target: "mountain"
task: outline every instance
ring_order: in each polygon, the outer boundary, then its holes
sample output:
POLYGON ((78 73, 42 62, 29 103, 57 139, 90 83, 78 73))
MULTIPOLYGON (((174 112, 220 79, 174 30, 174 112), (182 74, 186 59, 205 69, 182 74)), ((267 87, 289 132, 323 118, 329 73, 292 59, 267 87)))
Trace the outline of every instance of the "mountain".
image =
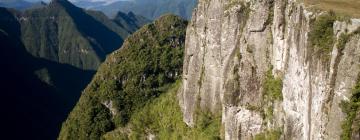
POLYGON ((137 109, 142 107, 148 102, 157 97, 169 89, 169 85, 175 82, 179 77, 179 75, 182 71, 183 55, 185 35, 186 21, 176 16, 168 15, 162 17, 150 24, 146 25, 129 37, 121 48, 108 56, 106 60, 101 66, 92 81, 84 91, 78 103, 64 123, 58 139, 100 139, 105 133, 127 124, 130 120, 132 115, 137 109))
POLYGON ((29 9, 42 7, 46 5, 46 3, 41 1, 35 2, 30 2, 22 0, 0 0, 0 7, 13 8, 19 10, 24 10, 29 9))
POLYGON ((3 75, 0 81, 1 99, 2 110, 7 113, 1 114, 1 119, 3 131, 3 136, 12 139, 55 139, 60 128, 60 125, 79 97, 81 91, 91 79, 91 76, 96 72, 82 70, 69 65, 56 63, 43 59, 34 57, 27 52, 21 41, 21 29, 18 21, 8 9, 0 8, 1 17, 0 18, 0 37, 1 45, 0 56, 2 69, 0 71, 3 75), (25 129, 20 136, 18 133, 19 128, 25 129))
POLYGON ((113 20, 117 25, 125 29, 127 29, 128 32, 134 32, 138 30, 140 28, 151 21, 142 16, 136 15, 132 12, 130 12, 126 14, 122 12, 118 12, 114 19, 113 20))
POLYGON ((13 13, 20 22, 22 41, 28 52, 29 52, 34 56, 57 62, 74 66, 81 69, 92 70, 96 70, 100 63, 105 59, 106 55, 119 48, 126 37, 149 21, 142 17, 132 14, 120 14, 113 20, 108 18, 100 12, 88 10, 84 10, 75 6, 66 0, 54 0, 44 7, 28 9, 23 12, 13 11, 13 13))
POLYGON ((176 25, 167 26, 162 18, 147 26, 129 38, 122 48, 109 57, 86 90, 62 128, 59 139, 157 139, 184 139, 267 140, 308 139, 325 140, 332 139, 356 140, 360 138, 360 28, 360 19, 352 18, 359 16, 359 11, 353 9, 358 5, 348 1, 316 0, 316 5, 309 4, 308 1, 278 0, 249 1, 233 0, 226 1, 212 0, 200 0, 186 31, 185 46, 181 58, 184 63, 173 63, 174 57, 165 56, 170 50, 157 55, 157 48, 162 48, 162 43, 155 43, 155 49, 148 50, 143 44, 153 45, 147 40, 165 40, 165 42, 178 42, 171 39, 176 37, 157 37, 158 33, 168 36, 163 31, 177 31, 176 25), (177 70, 182 65, 182 75, 176 74, 177 78, 162 83, 164 77, 175 75, 162 70, 162 66, 176 66, 177 70), (331 11, 325 11, 330 7, 337 7, 331 11))
POLYGON ((110 17, 114 17, 118 11, 125 12, 123 13, 134 12, 136 15, 140 15, 152 20, 155 19, 164 14, 169 13, 175 14, 180 16, 186 19, 190 19, 193 8, 197 5, 197 0, 150 0, 152 1, 146 0, 130 0, 128 1, 117 1, 113 2, 110 4, 104 4, 103 2, 75 1, 74 4, 80 7, 82 7, 87 9, 91 9, 103 11, 104 13, 110 17))
POLYGON ((1 104, 5 113, 1 115, 2 127, 4 130, 4 137, 15 139, 34 139, 41 140, 56 139, 62 123, 77 101, 80 96, 81 92, 90 81, 98 66, 105 58, 105 56, 121 46, 122 40, 135 30, 144 24, 144 18, 136 19, 140 16, 133 15, 126 17, 126 15, 115 20, 127 21, 123 23, 116 23, 100 12, 83 10, 74 6, 66 0, 55 0, 46 6, 23 11, 19 11, 12 9, 0 8, 0 56, 2 69, 0 71, 4 74, 0 80, 1 100, 1 104), (24 130, 20 136, 18 133, 20 128, 24 130), (131 26, 126 23, 132 24, 137 23, 131 26), (132 27, 127 30, 126 27, 132 27))
POLYGON ((53 0, 49 5, 43 8, 33 9, 27 10, 21 13, 15 13, 21 24, 23 42, 28 52, 37 57, 43 58, 57 62, 67 64, 69 64, 82 69, 96 70, 107 54, 118 48, 129 33, 124 29, 116 26, 115 24, 111 24, 111 21, 100 14, 96 14, 84 11, 84 10, 73 5, 66 0, 53 0))
POLYGON ((14 8, 17 9, 25 9, 32 6, 33 3, 28 2, 23 0, 0 0, 0 7, 14 8))

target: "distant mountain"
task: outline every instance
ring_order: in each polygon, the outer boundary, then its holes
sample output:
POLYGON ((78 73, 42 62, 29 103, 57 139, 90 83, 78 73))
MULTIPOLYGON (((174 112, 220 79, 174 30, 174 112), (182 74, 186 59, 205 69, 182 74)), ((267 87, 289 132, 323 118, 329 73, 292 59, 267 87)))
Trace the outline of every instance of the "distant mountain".
POLYGON ((131 0, 69 0, 76 5, 81 7, 84 8, 89 8, 94 7, 103 6, 115 3, 121 1, 119 2, 126 1, 124 2, 129 1, 133 1, 131 0))
POLYGON ((13 8, 19 10, 24 10, 28 9, 41 7, 46 5, 46 3, 41 1, 35 2, 30 2, 22 0, 0 0, 0 7, 13 8))
POLYGON ((0 83, 0 102, 3 112, 0 118, 3 129, 2 133, 5 137, 13 139, 37 139, 42 140, 55 139, 59 130, 59 126, 75 103, 80 95, 81 91, 90 80, 95 71, 82 70, 66 64, 61 64, 43 59, 34 57, 26 51, 21 39, 21 32, 20 24, 17 19, 13 15, 11 11, 0 7, 0 54, 1 66, 0 73, 2 73, 0 83), (24 130, 20 136, 18 133, 19 127, 24 130))
MULTIPOLYGON (((22 39, 26 48, 32 55, 50 60, 75 66, 82 69, 89 69, 96 70, 96 69, 108 53, 110 53, 121 45, 124 39, 129 33, 124 29, 117 28, 115 25, 104 24, 97 19, 102 17, 94 17, 90 14, 82 9, 75 6, 66 0, 53 0, 47 7, 42 8, 27 10, 25 12, 16 14, 20 22, 22 31, 22 39), (112 27, 105 26, 107 25, 112 27)), ((104 22, 111 22, 110 20, 105 18, 104 22)), ((95 16, 101 16, 100 14, 95 16)))
POLYGON ((4 131, 5 137, 13 139, 32 139, 41 140, 56 139, 58 133, 62 122, 66 117, 78 99, 82 90, 90 81, 97 68, 107 55, 120 47, 124 39, 135 30, 144 24, 144 19, 130 13, 112 20, 100 12, 92 11, 87 11, 77 7, 65 0, 53 0, 50 4, 43 7, 22 11, 23 12, 12 9, 0 8, 0 63, 1 67, 0 71, 3 75, 0 79, 0 97, 4 112, 0 117, 1 123, 4 131), (20 128, 25 130, 18 134, 20 128), (125 22, 117 22, 115 21, 127 21, 125 22))
POLYGON ((136 15, 133 12, 129 12, 128 14, 126 14, 122 12, 118 12, 114 19, 113 20, 117 25, 125 29, 127 29, 128 32, 134 32, 140 28, 144 25, 150 22, 152 22, 146 18, 142 16, 136 15))
MULTIPOLYGON (((104 60, 106 55, 119 48, 126 37, 140 27, 137 26, 127 29, 128 26, 120 26, 100 12, 84 10, 75 6, 66 0, 54 0, 44 7, 31 9, 21 12, 13 12, 19 20, 21 25, 21 37, 25 47, 33 56, 65 64, 69 64, 81 69, 96 70, 100 63, 104 60)), ((127 22, 137 22, 137 17, 136 16, 130 17, 125 16, 124 19, 116 19, 117 21, 124 20, 127 22), (136 21, 127 21, 128 20, 136 20, 136 21)), ((145 21, 142 17, 139 21, 145 21)))
POLYGON ((138 15, 141 15, 149 19, 155 19, 164 14, 169 13, 175 14, 187 19, 190 19, 192 12, 193 8, 197 5, 197 0, 135 0, 119 1, 113 2, 110 4, 104 4, 104 2, 100 2, 98 1, 94 2, 82 0, 83 1, 75 1, 74 4, 81 7, 89 9, 93 9, 102 11, 107 15, 111 17, 114 17, 118 11, 121 11, 127 13, 131 11, 138 15))

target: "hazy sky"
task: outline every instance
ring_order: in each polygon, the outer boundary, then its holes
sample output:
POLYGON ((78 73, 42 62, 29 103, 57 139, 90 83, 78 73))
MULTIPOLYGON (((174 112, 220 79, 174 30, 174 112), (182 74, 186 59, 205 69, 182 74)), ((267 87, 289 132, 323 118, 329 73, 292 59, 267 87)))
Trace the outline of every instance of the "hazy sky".
MULTIPOLYGON (((73 2, 74 1, 94 1, 92 2, 97 1, 102 1, 106 2, 113 1, 127 1, 125 0, 68 0, 73 2)), ((43 1, 47 2, 51 0, 25 0, 31 2, 43 1)))

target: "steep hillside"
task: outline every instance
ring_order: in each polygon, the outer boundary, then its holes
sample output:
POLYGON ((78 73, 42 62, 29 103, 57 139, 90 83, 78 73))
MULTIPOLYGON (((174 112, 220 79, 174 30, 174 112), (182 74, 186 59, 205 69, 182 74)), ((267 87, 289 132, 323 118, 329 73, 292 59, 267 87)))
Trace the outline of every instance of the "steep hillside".
MULTIPOLYGON (((72 5, 68 0, 52 0, 49 5, 43 7, 30 9, 22 12, 10 10, 16 17, 20 23, 22 41, 28 52, 29 52, 34 56, 57 62, 74 66, 81 69, 92 70, 96 70, 102 61, 105 59, 106 55, 119 48, 126 37, 138 29, 149 21, 140 16, 132 14, 124 14, 118 17, 113 21, 100 12, 94 11, 87 11, 72 5)), ((3 17, 2 21, 7 22, 3 17)))
POLYGON ((116 49, 122 44, 123 40, 129 33, 124 29, 119 29, 119 31, 125 30, 122 32, 117 32, 111 29, 115 27, 108 27, 96 18, 77 7, 76 7, 66 0, 53 0, 47 7, 35 9, 27 10, 23 13, 18 13, 16 14, 21 24, 23 42, 26 48, 32 55, 50 60, 75 66, 79 68, 95 70, 105 58, 106 54, 110 53, 116 49))
MULTIPOLYGON (((140 24, 129 29, 120 26, 108 18, 100 12, 83 10, 74 6, 66 0, 54 0, 48 6, 33 9, 22 12, 11 9, 0 8, 0 22, 1 71, 5 75, 0 80, 1 84, 1 96, 3 105, 7 113, 2 116, 4 122, 3 127, 7 130, 5 134, 14 139, 55 139, 63 122, 79 98, 81 92, 91 80, 100 63, 104 60, 106 55, 119 48, 124 38, 141 26, 140 24), (22 135, 17 134, 19 127, 27 130, 22 135)), ((135 20, 137 20, 137 16, 128 17, 121 20, 131 23, 135 20)))
POLYGON ((150 22, 151 21, 142 16, 136 15, 132 12, 130 12, 126 14, 122 12, 118 12, 114 19, 113 20, 117 25, 125 29, 129 32, 134 32, 146 24, 150 22))
MULTIPOLYGON (((359 139, 359 84, 360 65, 359 61, 360 41, 360 20, 348 18, 353 15, 344 16, 337 10, 333 12, 324 12, 324 7, 305 6, 302 1, 292 0, 257 0, 253 1, 237 0, 220 1, 216 0, 200 0, 197 8, 194 12, 192 20, 188 27, 185 48, 182 91, 179 95, 180 99, 180 104, 184 114, 184 121, 190 126, 196 125, 196 117, 199 110, 210 111, 214 114, 222 113, 222 130, 224 134, 223 138, 228 140, 239 139, 304 139, 308 140, 351 139, 359 139)), ((339 2, 338 7, 345 3, 339 2)), ((325 0, 319 2, 324 5, 325 0)))
POLYGON ((101 66, 92 81, 84 91, 79 101, 63 125, 59 138, 60 140, 67 139, 98 139, 108 132, 112 131, 116 128, 126 126, 131 118, 135 111, 141 108, 148 102, 156 98, 169 89, 170 85, 176 81, 180 76, 182 68, 185 33, 187 22, 176 16, 168 15, 162 17, 151 24, 145 26, 128 38, 120 49, 111 54, 101 66))
POLYGON ((1 100, 2 111, 5 112, 1 115, 2 133, 3 137, 14 139, 35 139, 42 140, 55 139, 58 133, 62 121, 66 118, 67 114, 72 108, 79 97, 81 91, 91 79, 90 79, 94 72, 78 69, 69 65, 61 64, 34 57, 26 51, 21 41, 21 36, 20 25, 15 17, 10 12, 5 9, 0 9, 1 19, 7 19, 7 22, 0 21, 0 57, 1 61, 0 64, 2 67, 0 71, 3 74, 0 80, 1 100), (26 130, 19 136, 19 128, 26 130))

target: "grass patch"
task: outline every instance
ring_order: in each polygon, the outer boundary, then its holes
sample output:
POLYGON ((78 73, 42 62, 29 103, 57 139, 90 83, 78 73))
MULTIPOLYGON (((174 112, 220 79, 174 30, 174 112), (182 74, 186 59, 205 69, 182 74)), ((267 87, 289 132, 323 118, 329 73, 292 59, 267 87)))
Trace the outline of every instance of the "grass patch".
POLYGON ((269 121, 272 121, 273 117, 274 108, 273 106, 274 102, 278 100, 282 101, 283 100, 282 91, 283 83, 281 78, 276 78, 274 77, 272 72, 272 68, 270 68, 266 73, 265 75, 265 79, 263 85, 263 92, 262 96, 263 96, 261 108, 260 112, 263 118, 269 121))
POLYGON ((317 17, 313 24, 312 25, 312 29, 310 33, 309 34, 309 38, 311 45, 315 50, 315 51, 327 60, 330 59, 330 53, 331 53, 335 38, 334 39, 333 27, 336 17, 334 13, 333 12, 329 12, 329 13, 321 15, 322 16, 317 17))
MULTIPOLYGON (((265 74, 265 79, 263 83, 263 88, 261 105, 255 105, 247 104, 246 103, 245 108, 249 110, 254 111, 260 112, 261 115, 263 119, 271 122, 273 118, 274 109, 273 105, 275 102, 276 101, 281 101, 283 100, 282 91, 283 83, 281 78, 276 78, 274 77, 272 72, 272 68, 270 68, 265 74)), ((265 124, 267 123, 269 122, 265 122, 265 124)))
POLYGON ((352 36, 359 34, 360 34, 360 26, 359 28, 354 31, 354 32, 350 34, 342 33, 339 38, 338 40, 337 47, 341 52, 345 47, 348 42, 352 36))
POLYGON ((348 35, 344 33, 342 33, 339 38, 338 41, 337 48, 341 51, 344 49, 348 41, 349 41, 350 35, 348 35))
POLYGON ((282 131, 280 130, 268 130, 268 131, 255 135, 253 140, 279 140, 282 134, 282 131))
POLYGON ((340 104, 340 108, 341 106, 342 110, 347 116, 342 125, 343 133, 342 131, 341 139, 344 140, 351 140, 352 133, 357 132, 355 133, 359 133, 360 131, 360 124, 359 122, 355 123, 354 122, 358 112, 359 112, 360 102, 360 82, 358 82, 354 89, 353 88, 352 95, 350 101, 342 101, 340 104))
POLYGON ((264 98, 272 102, 276 100, 281 100, 283 99, 282 94, 282 86, 283 84, 282 79, 278 78, 275 78, 272 73, 272 71, 271 69, 267 71, 265 77, 266 75, 266 78, 264 82, 264 89, 263 94, 264 98))
POLYGON ((164 140, 173 139, 185 139, 208 140, 215 140, 220 139, 220 134, 221 122, 220 117, 216 117, 210 113, 198 112, 196 119, 196 124, 193 129, 189 127, 183 122, 183 118, 181 110, 177 100, 176 91, 180 86, 180 82, 178 82, 172 86, 170 90, 162 95, 156 99, 150 102, 143 108, 137 111, 133 116, 130 121, 128 125, 131 130, 131 133, 119 133, 122 131, 117 131, 111 132, 105 135, 103 138, 109 140, 122 138, 127 139, 145 139, 149 134, 153 134, 156 139, 164 140))

